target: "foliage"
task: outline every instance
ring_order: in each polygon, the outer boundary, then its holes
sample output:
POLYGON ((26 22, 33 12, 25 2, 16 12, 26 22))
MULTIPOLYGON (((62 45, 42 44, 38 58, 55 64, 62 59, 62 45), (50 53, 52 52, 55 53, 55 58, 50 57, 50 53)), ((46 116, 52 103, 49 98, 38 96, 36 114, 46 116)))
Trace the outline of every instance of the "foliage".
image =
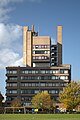
POLYGON ((51 105, 51 100, 50 96, 47 91, 42 91, 44 92, 40 92, 32 98, 32 103, 33 107, 44 110, 46 109, 50 109, 51 105))
POLYGON ((2 106, 2 102, 4 98, 0 92, 0 106, 2 106))
POLYGON ((11 103, 11 107, 21 107, 21 102, 19 98, 15 98, 11 103))
POLYGON ((64 107, 69 110, 72 110, 76 108, 80 103, 80 83, 79 82, 75 82, 73 81, 67 85, 59 95, 60 101, 60 102, 64 103, 64 107))

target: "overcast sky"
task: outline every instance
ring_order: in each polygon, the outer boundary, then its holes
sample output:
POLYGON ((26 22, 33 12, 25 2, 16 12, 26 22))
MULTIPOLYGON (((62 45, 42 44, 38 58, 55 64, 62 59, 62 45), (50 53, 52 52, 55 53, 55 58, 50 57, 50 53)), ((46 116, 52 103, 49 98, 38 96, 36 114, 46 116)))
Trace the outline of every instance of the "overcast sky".
POLYGON ((72 80, 76 80, 76 81, 80 80, 80 36, 80 0, 0 0, 0 90, 4 95, 5 93, 5 78, 6 80, 5 73, 5 67, 7 66, 16 65, 23 65, 22 60, 22 47, 23 41, 22 30, 23 26, 30 26, 30 30, 33 23, 35 26, 35 30, 38 31, 39 31, 39 35, 47 35, 51 36, 52 41, 55 42, 56 40, 56 28, 58 25, 62 25, 63 27, 63 64, 71 64, 72 68, 72 80))

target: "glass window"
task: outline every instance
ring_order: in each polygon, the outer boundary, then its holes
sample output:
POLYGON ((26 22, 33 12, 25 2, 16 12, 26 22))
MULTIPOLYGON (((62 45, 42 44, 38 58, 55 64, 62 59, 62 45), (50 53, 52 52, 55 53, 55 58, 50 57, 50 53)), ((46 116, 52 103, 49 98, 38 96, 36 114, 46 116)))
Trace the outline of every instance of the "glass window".
POLYGON ((15 70, 10 70, 6 73, 12 74, 16 74, 18 72, 15 70))
POLYGON ((33 51, 33 54, 35 54, 35 51, 33 51))
POLYGON ((32 74, 35 74, 35 72, 36 71, 32 70, 32 74))
POLYGON ((41 74, 45 74, 45 70, 41 70, 41 72, 40 70, 41 74))
POLYGON ((18 72, 16 71, 12 71, 13 74, 16 74, 18 72))
POLYGON ((60 70, 60 73, 63 74, 64 74, 64 70, 60 70))
POLYGON ((33 56, 33 59, 35 59, 35 56, 33 56))
POLYGON ((68 70, 64 70, 64 73, 67 74, 68 72, 68 70))
POLYGON ((35 46, 36 50, 39 46, 37 45, 35 46))
POLYGON ((32 83, 33 88, 35 85, 35 83, 32 83))
POLYGON ((34 92, 35 94, 39 93, 39 90, 35 90, 34 92))
POLYGON ((52 86, 52 83, 48 83, 48 86, 52 86))
POLYGON ((45 86, 45 83, 40 83, 40 86, 45 86))
POLYGON ((60 76, 60 79, 65 80, 65 76, 60 76))
POLYGON ((40 86, 39 85, 39 83, 35 83, 36 87, 40 86))
POLYGON ((13 76, 15 77, 8 77, 9 80, 17 80, 17 77, 13 76))
POLYGON ((25 70, 25 74, 28 74, 28 70, 25 70))
POLYGON ((56 86, 59 86, 59 83, 56 83, 56 86))
POLYGON ((31 83, 28 83, 28 86, 31 86, 31 83))
POLYGON ((55 76, 52 76, 53 81, 55 78, 55 76))
POLYGON ((17 90, 9 90, 8 93, 15 94, 17 93, 17 90))

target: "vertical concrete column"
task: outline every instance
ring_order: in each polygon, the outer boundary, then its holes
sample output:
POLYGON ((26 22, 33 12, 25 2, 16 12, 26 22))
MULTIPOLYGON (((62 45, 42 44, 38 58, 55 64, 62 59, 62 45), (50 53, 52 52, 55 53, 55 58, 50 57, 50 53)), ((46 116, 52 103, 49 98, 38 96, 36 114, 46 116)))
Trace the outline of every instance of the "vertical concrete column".
POLYGON ((27 36, 28 26, 24 26, 23 29, 23 61, 24 65, 27 65, 27 36))
POLYGON ((62 26, 57 26, 57 36, 58 48, 58 65, 59 67, 62 63, 62 26))

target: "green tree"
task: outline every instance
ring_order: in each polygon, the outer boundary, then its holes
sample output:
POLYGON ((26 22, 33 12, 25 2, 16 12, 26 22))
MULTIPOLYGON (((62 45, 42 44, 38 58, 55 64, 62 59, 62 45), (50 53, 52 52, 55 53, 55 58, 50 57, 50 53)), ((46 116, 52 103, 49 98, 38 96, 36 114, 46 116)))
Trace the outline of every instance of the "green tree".
POLYGON ((80 103, 80 83, 79 82, 75 82, 73 81, 67 85, 59 95, 60 102, 64 104, 64 107, 68 110, 72 110, 76 108, 80 103))
POLYGON ((51 105, 51 100, 50 96, 47 91, 42 91, 44 92, 40 92, 32 98, 32 104, 34 108, 43 109, 41 110, 50 109, 51 105))

